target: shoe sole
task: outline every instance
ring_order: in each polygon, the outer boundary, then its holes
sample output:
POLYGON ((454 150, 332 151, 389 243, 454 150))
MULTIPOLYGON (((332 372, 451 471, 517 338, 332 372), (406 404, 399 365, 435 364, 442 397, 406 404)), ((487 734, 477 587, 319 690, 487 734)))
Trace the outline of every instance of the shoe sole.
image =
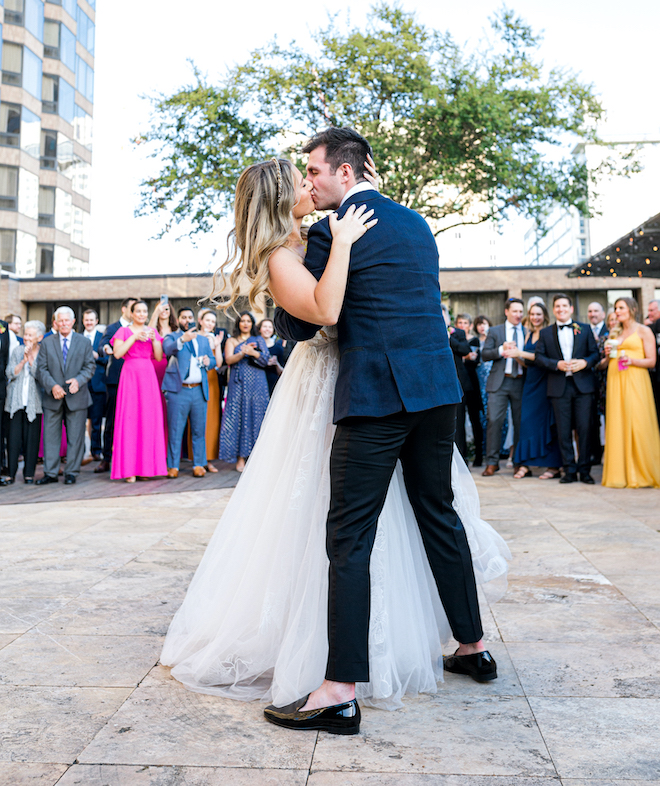
POLYGON ((323 724, 315 724, 311 723, 310 725, 292 724, 291 725, 276 718, 271 717, 266 714, 263 714, 266 720, 275 725, 285 728, 302 731, 324 731, 331 734, 340 735, 355 735, 359 734, 359 726, 344 727, 338 726, 334 727, 323 724))

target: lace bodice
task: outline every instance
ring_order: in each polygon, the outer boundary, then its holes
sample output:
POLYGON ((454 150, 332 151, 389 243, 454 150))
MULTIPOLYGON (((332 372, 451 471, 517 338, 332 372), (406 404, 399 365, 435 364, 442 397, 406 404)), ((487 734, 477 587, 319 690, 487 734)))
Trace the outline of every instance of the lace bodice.
POLYGON ((320 329, 315 335, 315 336, 304 343, 313 347, 318 347, 333 343, 337 341, 338 335, 337 326, 327 326, 320 329))

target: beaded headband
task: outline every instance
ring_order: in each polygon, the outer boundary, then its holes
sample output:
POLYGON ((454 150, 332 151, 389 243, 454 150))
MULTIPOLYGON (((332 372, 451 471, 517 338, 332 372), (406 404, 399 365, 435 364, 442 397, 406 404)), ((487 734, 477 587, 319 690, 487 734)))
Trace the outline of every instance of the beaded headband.
POLYGON ((283 187, 281 167, 279 161, 275 156, 271 160, 275 163, 276 167, 277 185, 277 206, 279 207, 282 196, 283 187))

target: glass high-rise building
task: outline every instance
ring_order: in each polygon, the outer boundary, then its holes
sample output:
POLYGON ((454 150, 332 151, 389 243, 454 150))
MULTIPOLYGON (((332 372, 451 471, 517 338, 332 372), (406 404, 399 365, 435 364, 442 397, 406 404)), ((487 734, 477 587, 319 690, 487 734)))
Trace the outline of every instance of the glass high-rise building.
POLYGON ((23 278, 39 276, 87 276, 89 264, 90 173, 91 168, 95 21, 95 0, 0 0, 1 43, 0 128, 0 268, 23 278))

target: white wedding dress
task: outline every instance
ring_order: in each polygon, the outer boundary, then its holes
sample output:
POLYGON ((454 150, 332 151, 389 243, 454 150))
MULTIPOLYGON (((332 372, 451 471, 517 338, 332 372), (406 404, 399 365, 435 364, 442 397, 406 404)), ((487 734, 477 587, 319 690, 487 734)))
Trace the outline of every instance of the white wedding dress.
MULTIPOLYGON (((324 677, 328 646, 326 633, 328 564, 325 547, 325 526, 330 497, 329 460, 334 430, 332 422, 333 398, 339 363, 335 328, 327 328, 294 349, 275 390, 254 449, 192 581, 183 604, 170 625, 160 662, 172 667, 172 675, 190 690, 242 700, 268 700, 281 707, 317 688, 324 677)), ((370 682, 357 684, 357 696, 364 704, 389 709, 399 708, 404 693, 435 692, 442 677, 442 644, 451 636, 399 468, 393 476, 379 523, 371 561, 370 682)), ((478 494, 473 479, 459 453, 454 449, 452 486, 455 494, 454 506, 465 526, 472 554, 477 582, 491 601, 505 593, 508 549, 502 538, 480 516, 478 494)))

